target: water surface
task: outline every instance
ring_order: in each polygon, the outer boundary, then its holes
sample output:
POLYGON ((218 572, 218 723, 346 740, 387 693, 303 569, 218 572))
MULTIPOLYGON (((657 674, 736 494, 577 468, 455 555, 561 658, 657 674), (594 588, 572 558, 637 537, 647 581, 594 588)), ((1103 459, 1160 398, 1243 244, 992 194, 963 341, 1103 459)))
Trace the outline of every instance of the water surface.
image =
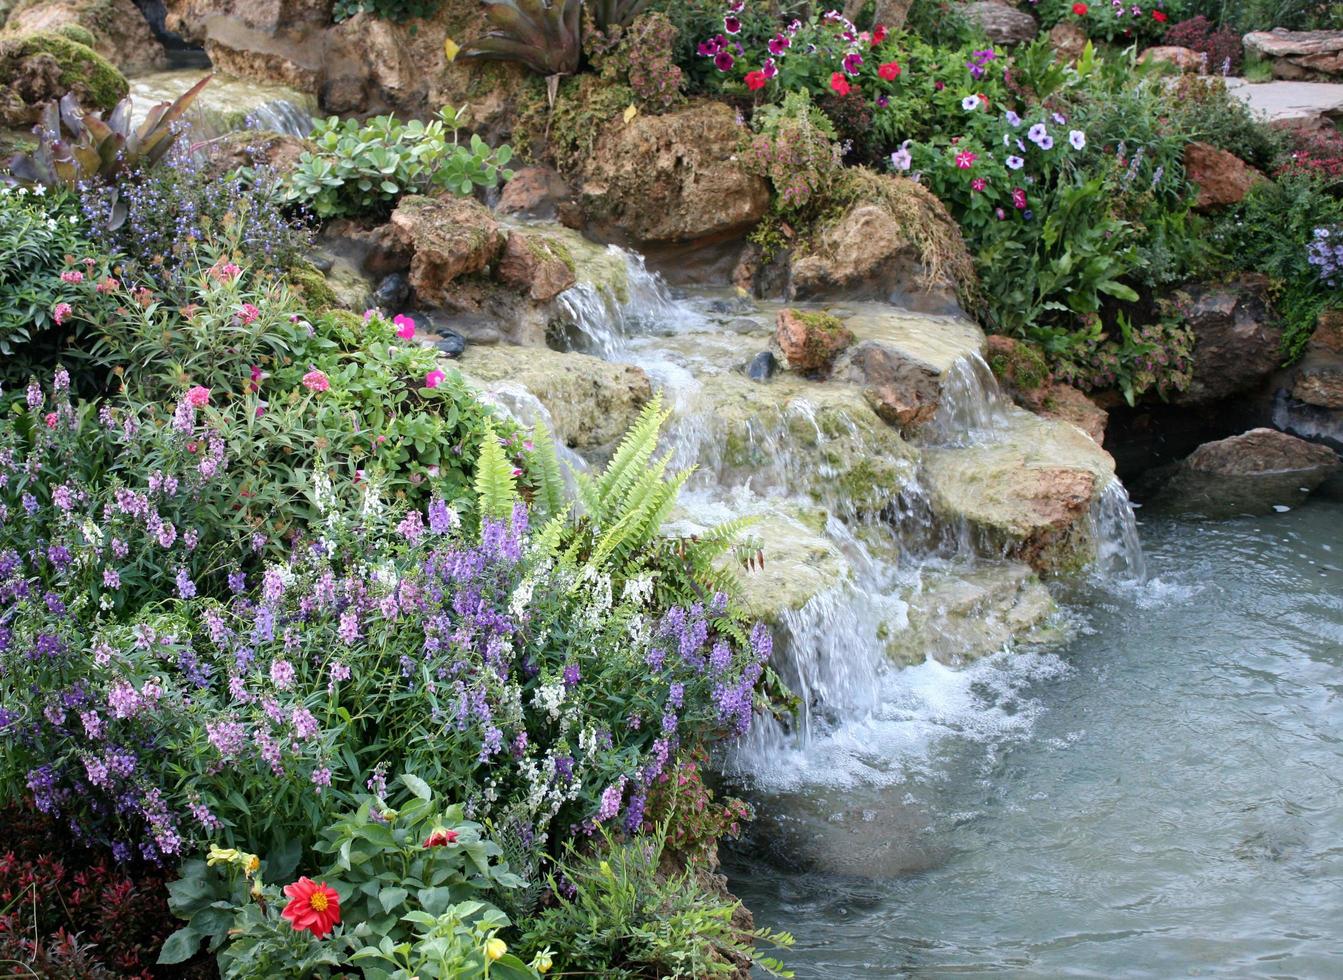
POLYGON ((754 791, 763 813, 753 835, 725 857, 733 888, 762 923, 795 933, 799 942, 786 958, 800 978, 928 977, 985 974, 1026 977, 1339 977, 1343 969, 1343 503, 1316 501, 1284 514, 1214 523, 1145 522, 1141 529, 1151 580, 1142 587, 1090 581, 1061 596, 1078 629, 1072 640, 1051 652, 1002 654, 959 675, 931 663, 908 673, 895 703, 835 739, 799 755, 793 779, 774 771, 754 791), (854 777, 836 757, 871 752, 874 745, 898 747, 881 776, 854 777), (846 773, 836 780, 807 773, 806 760, 831 754, 824 771, 846 773))

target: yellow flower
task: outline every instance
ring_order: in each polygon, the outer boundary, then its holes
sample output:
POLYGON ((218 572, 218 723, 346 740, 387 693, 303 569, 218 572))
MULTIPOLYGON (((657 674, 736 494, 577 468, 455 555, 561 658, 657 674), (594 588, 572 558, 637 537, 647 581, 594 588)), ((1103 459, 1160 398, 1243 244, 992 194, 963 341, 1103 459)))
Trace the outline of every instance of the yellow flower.
POLYGON ((246 874, 249 878, 260 868, 260 859, 256 854, 239 853, 239 860, 246 874))
POLYGON ((499 960, 507 951, 507 946, 505 942, 497 938, 491 938, 485 945, 485 953, 488 960, 492 962, 499 960))
POLYGON ((549 972, 553 965, 551 957, 546 950, 536 955, 531 965, 539 974, 545 974, 549 972))
POLYGON ((213 866, 220 864, 230 864, 237 860, 239 853, 235 848, 224 849, 220 848, 216 845, 212 844, 207 859, 207 866, 213 866))

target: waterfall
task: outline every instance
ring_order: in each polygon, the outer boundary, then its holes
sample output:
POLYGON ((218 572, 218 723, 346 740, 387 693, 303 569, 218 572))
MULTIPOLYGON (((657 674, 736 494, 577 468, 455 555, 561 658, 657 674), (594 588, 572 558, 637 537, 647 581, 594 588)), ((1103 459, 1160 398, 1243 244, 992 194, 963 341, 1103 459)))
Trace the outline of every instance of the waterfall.
POLYGON ((990 439, 1006 426, 1008 413, 1013 409, 1011 402, 1001 391, 992 370, 977 352, 958 357, 944 375, 938 409, 923 438, 937 445, 964 445, 990 439))
POLYGON ((664 280, 647 269, 644 257, 610 244, 605 252, 616 266, 619 274, 607 279, 581 281, 557 297, 558 304, 580 336, 577 347, 607 359, 618 359, 626 353, 629 338, 642 333, 673 333, 702 325, 704 319, 687 306, 674 300, 664 280))
POLYGON ((1144 582, 1147 577, 1146 564, 1138 533, 1134 509, 1123 483, 1115 478, 1106 485, 1091 509, 1090 522, 1096 539, 1097 553, 1095 568, 1102 575, 1122 581, 1144 582))
MULTIPOLYGON (((271 131, 304 138, 311 132, 318 107, 313 97, 282 86, 254 83, 215 74, 190 106, 185 116, 192 128, 192 138, 197 141, 211 139, 232 132, 244 130, 271 131)), ((189 89, 209 72, 199 70, 176 70, 150 73, 131 79, 129 93, 132 100, 131 124, 138 127, 153 106, 174 100, 189 89)))

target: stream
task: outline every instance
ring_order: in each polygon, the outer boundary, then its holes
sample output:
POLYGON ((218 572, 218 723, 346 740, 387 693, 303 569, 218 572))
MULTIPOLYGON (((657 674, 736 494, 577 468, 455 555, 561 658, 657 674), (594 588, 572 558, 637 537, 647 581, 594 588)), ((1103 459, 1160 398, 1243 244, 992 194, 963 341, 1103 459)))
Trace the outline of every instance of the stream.
POLYGON ((732 887, 762 923, 797 934, 797 945, 786 958, 799 978, 927 977, 972 974, 1051 977, 1181 976, 1327 977, 1343 975, 1343 808, 1338 807, 1343 762, 1343 503, 1317 500, 1287 513, 1215 523, 1156 520, 1141 527, 1150 577, 1143 585, 1095 576, 1062 595, 1075 636, 1060 648, 1000 654, 959 675, 922 677, 907 683, 901 707, 871 729, 900 753, 887 782, 791 780, 769 773, 753 784, 764 819, 725 859, 732 887), (812 841, 833 849, 838 832, 846 851, 840 858, 811 852, 812 841))

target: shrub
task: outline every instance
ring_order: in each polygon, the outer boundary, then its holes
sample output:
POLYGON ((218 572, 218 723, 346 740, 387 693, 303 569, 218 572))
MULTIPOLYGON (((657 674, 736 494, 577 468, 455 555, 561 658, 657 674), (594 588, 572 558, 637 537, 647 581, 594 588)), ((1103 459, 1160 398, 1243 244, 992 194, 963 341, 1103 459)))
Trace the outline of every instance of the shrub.
POLYGON ((755 133, 743 151, 745 166, 752 171, 770 180, 776 205, 784 215, 797 215, 805 212, 834 191, 842 172, 842 153, 836 142, 836 133, 827 116, 813 105, 806 94, 790 92, 778 107, 766 107, 757 112, 752 124, 755 133))
POLYGON ((1209 71, 1225 76, 1239 75, 1245 55, 1240 33, 1227 28, 1217 29, 1205 16, 1199 15, 1172 25, 1166 32, 1163 43, 1191 49, 1205 56, 1209 71))
POLYGON ((1288 176, 1313 177, 1336 187, 1343 181, 1343 133, 1335 129, 1321 129, 1315 130, 1295 129, 1290 132, 1290 146, 1279 163, 1275 176, 1288 176))
POLYGON ((1123 45, 1155 43, 1164 33, 1173 18, 1178 18, 1184 8, 1181 0, 1101 0, 1082 2, 1075 0, 1039 0, 1034 9, 1043 29, 1048 29, 1061 22, 1075 23, 1082 28, 1090 39, 1123 45))
POLYGON ((507 145, 492 150, 474 133, 466 145, 457 139, 466 110, 443 109, 430 123, 397 121, 393 116, 380 116, 363 123, 353 119, 340 120, 334 116, 318 124, 309 138, 318 146, 316 152, 304 152, 287 182, 288 199, 308 205, 321 218, 350 214, 379 216, 389 213, 401 195, 448 191, 467 196, 477 187, 493 187, 513 174, 506 167, 513 153, 507 145))
POLYGON ((677 30, 664 14, 655 12, 642 15, 626 28, 615 26, 605 33, 590 29, 585 38, 585 47, 601 71, 602 76, 618 83, 628 85, 640 107, 655 112, 666 112, 682 100, 683 74, 673 59, 677 30))
POLYGON ((337 22, 343 21, 364 11, 378 18, 399 23, 418 18, 426 18, 432 16, 440 5, 440 0, 336 0, 332 8, 332 19, 337 22))

